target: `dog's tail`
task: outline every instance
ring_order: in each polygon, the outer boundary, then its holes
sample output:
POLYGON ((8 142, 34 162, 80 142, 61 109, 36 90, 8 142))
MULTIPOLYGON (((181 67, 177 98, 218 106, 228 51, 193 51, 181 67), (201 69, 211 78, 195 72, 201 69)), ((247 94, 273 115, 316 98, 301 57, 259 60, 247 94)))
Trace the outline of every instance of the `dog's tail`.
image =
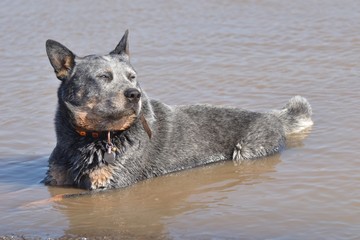
POLYGON ((296 96, 292 98, 288 102, 283 109, 274 111, 273 114, 277 116, 281 121, 284 125, 285 133, 288 134, 299 132, 313 125, 313 121, 311 120, 312 110, 310 105, 308 101, 304 98, 300 96, 296 96))

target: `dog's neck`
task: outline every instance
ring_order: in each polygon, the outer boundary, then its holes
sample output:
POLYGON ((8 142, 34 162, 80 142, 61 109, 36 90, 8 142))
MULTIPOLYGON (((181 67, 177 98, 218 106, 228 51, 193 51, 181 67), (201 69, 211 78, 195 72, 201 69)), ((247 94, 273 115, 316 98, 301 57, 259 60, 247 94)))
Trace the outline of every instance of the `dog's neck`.
POLYGON ((75 131, 80 135, 78 136, 84 137, 88 137, 96 139, 103 138, 105 139, 107 136, 109 132, 110 132, 111 135, 116 135, 117 133, 121 133, 124 131, 91 131, 86 130, 79 128, 75 128, 75 131))
MULTIPOLYGON (((75 127, 75 131, 82 137, 91 137, 95 139, 102 138, 106 138, 109 134, 113 135, 118 133, 122 133, 124 131, 89 131, 81 128, 75 127)), ((151 130, 143 114, 141 114, 140 119, 141 122, 143 127, 149 138, 150 140, 152 136, 152 134, 151 130)))

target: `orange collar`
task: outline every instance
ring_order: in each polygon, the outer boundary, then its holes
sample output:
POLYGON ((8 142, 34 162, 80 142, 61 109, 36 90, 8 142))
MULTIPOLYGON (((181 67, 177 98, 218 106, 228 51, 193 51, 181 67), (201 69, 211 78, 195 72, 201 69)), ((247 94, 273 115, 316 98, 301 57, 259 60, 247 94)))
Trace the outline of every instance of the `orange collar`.
MULTIPOLYGON (((97 138, 102 137, 106 138, 109 131, 102 131, 104 132, 94 131, 85 131, 84 129, 76 128, 76 132, 81 136, 84 137, 88 137, 97 138)), ((121 131, 110 131, 113 134, 119 132, 123 132, 121 131)))

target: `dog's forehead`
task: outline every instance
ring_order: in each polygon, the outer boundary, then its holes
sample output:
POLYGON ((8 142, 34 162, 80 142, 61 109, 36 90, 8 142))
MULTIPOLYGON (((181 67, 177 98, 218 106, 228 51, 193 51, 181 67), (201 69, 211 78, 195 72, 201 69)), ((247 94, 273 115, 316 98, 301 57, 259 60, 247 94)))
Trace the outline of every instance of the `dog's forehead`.
POLYGON ((94 72, 102 71, 106 69, 108 71, 110 70, 115 73, 118 72, 133 70, 130 64, 124 58, 116 56, 110 55, 89 55, 78 60, 77 62, 79 66, 79 67, 89 69, 87 70, 96 71, 94 72))

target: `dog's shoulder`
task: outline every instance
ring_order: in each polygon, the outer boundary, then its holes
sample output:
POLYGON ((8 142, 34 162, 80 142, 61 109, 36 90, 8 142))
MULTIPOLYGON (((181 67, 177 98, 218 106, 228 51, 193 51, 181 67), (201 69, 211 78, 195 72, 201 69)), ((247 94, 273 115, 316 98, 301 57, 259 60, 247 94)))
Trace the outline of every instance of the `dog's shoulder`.
POLYGON ((168 105, 158 100, 154 99, 150 99, 149 102, 155 114, 172 114, 174 111, 176 106, 174 106, 168 105))

